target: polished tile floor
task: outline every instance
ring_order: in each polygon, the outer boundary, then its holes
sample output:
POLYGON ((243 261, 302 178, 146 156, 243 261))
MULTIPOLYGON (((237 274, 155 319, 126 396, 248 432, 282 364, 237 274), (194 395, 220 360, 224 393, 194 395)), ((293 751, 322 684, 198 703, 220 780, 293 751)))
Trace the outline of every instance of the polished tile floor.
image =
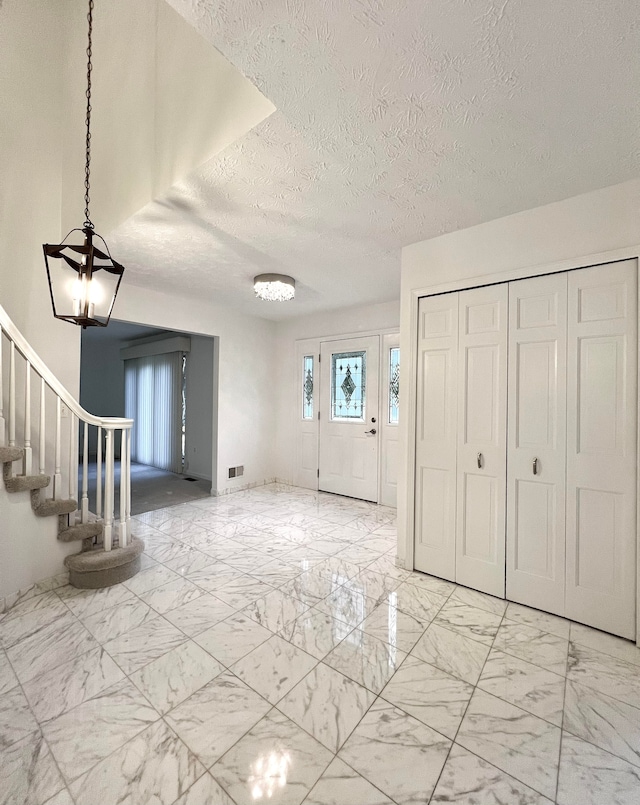
POLYGON ((640 651, 629 643, 579 625, 430 577, 395 568, 395 512, 365 503, 274 484, 221 499, 205 499, 139 516, 135 530, 147 543, 144 570, 132 580, 109 590, 80 592, 59 582, 34 588, 0 620, 0 804, 5 805, 245 805, 261 803, 320 805, 425 805, 429 803, 611 805, 640 804, 640 651))

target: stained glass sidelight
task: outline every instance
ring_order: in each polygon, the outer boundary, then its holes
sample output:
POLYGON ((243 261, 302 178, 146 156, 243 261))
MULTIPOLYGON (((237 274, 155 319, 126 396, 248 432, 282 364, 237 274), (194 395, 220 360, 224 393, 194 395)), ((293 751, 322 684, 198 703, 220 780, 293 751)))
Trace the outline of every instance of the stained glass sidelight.
POLYGON ((366 351, 344 353, 336 353, 332 355, 331 380, 331 420, 355 419, 363 421, 365 416, 366 378, 366 351))
POLYGON ((398 424, 399 420, 399 388, 400 366, 400 348, 390 348, 389 355, 389 424, 398 424))
POLYGON ((313 419, 313 399, 314 379, 313 375, 314 369, 314 360, 312 355, 303 357, 303 419, 313 419))

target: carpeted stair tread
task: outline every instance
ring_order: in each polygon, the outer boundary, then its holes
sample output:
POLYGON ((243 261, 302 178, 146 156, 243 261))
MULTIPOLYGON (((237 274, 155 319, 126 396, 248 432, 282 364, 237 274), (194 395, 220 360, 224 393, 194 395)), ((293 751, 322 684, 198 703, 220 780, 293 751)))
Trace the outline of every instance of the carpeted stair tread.
POLYGON ((50 482, 50 476, 46 475, 19 476, 21 475, 4 479, 7 491, 12 492, 28 491, 46 488, 50 482))
POLYGON ((93 538, 101 536, 103 528, 102 523, 85 523, 71 526, 60 530, 58 534, 58 540, 65 542, 69 542, 93 538))
POLYGON ((115 548, 108 552, 103 550, 102 546, 98 546, 92 550, 70 555, 65 558, 64 563, 69 571, 69 583, 77 588, 94 589, 111 586, 132 577, 140 570, 141 556, 144 549, 144 543, 140 538, 132 537, 130 544, 123 548, 115 548))
POLYGON ((23 458, 24 452, 22 448, 12 447, 0 447, 0 463, 11 463, 20 459, 23 458))
POLYGON ((112 568, 129 561, 132 557, 140 555, 144 549, 144 543, 140 538, 132 537, 130 544, 123 548, 114 548, 110 551, 104 551, 103 546, 99 545, 93 550, 67 556, 64 561, 67 567, 72 567, 79 572, 87 572, 112 568))
POLYGON ((48 499, 33 505, 32 503, 35 514, 40 517, 56 515, 63 515, 72 513, 76 510, 78 505, 76 500, 70 499, 48 499))

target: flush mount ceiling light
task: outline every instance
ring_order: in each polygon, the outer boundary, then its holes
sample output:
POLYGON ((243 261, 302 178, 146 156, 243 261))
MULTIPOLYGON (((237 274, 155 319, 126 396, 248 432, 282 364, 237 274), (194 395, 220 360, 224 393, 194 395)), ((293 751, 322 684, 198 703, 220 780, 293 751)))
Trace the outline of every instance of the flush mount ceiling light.
POLYGON ((94 0, 89 0, 87 61, 85 175, 85 220, 83 227, 71 230, 60 245, 43 244, 43 248, 54 317, 82 326, 99 326, 106 327, 109 321, 124 270, 123 266, 112 259, 107 245, 103 238, 95 232, 89 213, 90 191, 90 147, 92 47, 92 32, 94 0), (82 244, 65 243, 74 232, 82 232, 84 236, 82 244), (94 247, 94 237, 101 241, 103 248, 94 247), (54 265, 53 260, 60 261, 54 265))
POLYGON ((285 301, 292 300, 295 295, 295 280, 290 276, 272 273, 260 274, 254 278, 254 290, 257 297, 266 301, 285 301))

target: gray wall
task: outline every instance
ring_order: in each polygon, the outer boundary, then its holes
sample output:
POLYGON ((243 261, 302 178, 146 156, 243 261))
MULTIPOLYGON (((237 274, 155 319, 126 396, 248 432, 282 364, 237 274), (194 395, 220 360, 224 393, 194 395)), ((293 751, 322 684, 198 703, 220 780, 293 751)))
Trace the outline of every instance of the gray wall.
MULTIPOLYGON (((120 357, 120 349, 136 339, 156 335, 168 335, 167 331, 112 321, 106 331, 82 331, 80 394, 80 403, 90 413, 100 416, 125 417, 124 379, 124 363, 120 357)), ((214 392, 214 338, 189 334, 191 341, 191 351, 187 358, 187 401, 185 474, 212 481, 214 456, 217 452, 214 447, 214 426, 217 419, 217 404, 214 392)), ((93 457, 96 453, 96 428, 90 428, 89 452, 93 457)))
MULTIPOLYGON (((120 355, 121 342, 112 338, 86 337, 83 332, 82 340, 80 378, 80 405, 90 413, 99 416, 124 417, 124 370, 120 355)), ((97 428, 91 427, 89 431, 89 452, 93 457, 96 453, 96 444, 97 428)), ((82 451, 82 439, 79 447, 82 451)))
MULTIPOLYGON (((125 417, 124 381, 124 365, 120 357, 120 350, 129 340, 162 333, 162 330, 112 320, 107 328, 89 328, 82 331, 81 338, 80 383, 80 403, 89 413, 99 416, 125 417)), ((89 454, 95 457, 97 429, 92 426, 89 431, 89 454)), ((116 453, 119 457, 119 440, 116 440, 116 453)), ((80 454, 82 451, 82 439, 80 439, 80 454)))
POLYGON ((209 480, 212 480, 213 458, 214 402, 214 338, 191 335, 191 351, 187 357, 186 428, 185 474, 209 480))

